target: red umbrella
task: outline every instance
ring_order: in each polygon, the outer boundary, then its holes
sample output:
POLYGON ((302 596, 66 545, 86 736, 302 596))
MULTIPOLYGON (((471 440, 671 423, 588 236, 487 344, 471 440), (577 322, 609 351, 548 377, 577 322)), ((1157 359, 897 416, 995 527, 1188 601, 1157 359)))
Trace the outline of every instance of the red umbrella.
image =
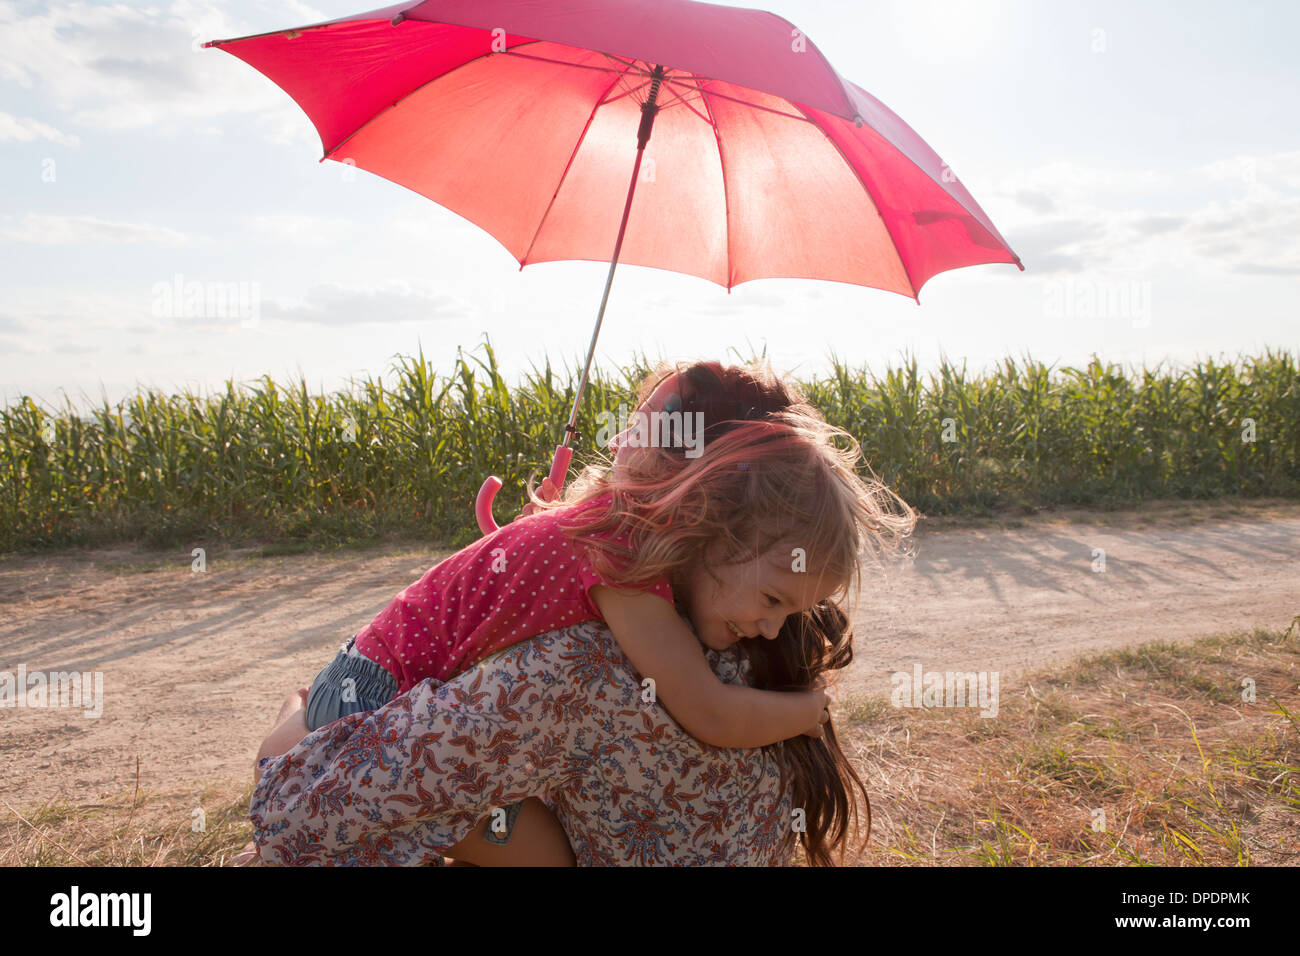
MULTIPOLYGON (((811 41, 773 13, 680 0, 423 0, 302 27, 204 44, 229 51, 274 81, 300 105, 320 133, 325 159, 345 161, 409 188, 485 228, 520 263, 612 259, 582 377, 550 474, 557 493, 567 474, 575 425, 616 265, 624 262, 696 275, 728 288, 763 277, 815 278, 852 283, 917 297, 926 280, 944 271, 985 263, 1021 263, 978 204, 928 145, 901 119, 864 90, 839 76, 811 41), (628 160, 634 132, 636 153, 629 175, 628 160)), ((485 534, 495 529, 490 503, 501 482, 493 476, 479 493, 478 519, 485 534)))

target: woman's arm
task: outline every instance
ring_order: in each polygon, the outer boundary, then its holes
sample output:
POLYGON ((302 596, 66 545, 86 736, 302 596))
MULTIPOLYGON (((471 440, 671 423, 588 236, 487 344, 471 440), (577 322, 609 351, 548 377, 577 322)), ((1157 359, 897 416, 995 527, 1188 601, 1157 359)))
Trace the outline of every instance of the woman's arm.
MULTIPOLYGON (((785 865, 790 859, 792 810, 779 767, 765 751, 706 748, 684 732, 661 708, 641 697, 641 679, 606 627, 591 620, 523 641, 443 686, 428 680, 374 713, 347 716, 308 735, 284 756, 265 758, 250 810, 262 858, 270 864, 435 864, 489 812, 521 793, 542 797, 561 822, 579 865, 785 865), (515 732, 518 742, 497 736, 498 753, 484 750, 502 730, 515 732), (562 740, 552 748, 556 728, 562 728, 562 740), (458 721, 462 709, 470 717, 463 728, 458 721)), ((723 680, 743 680, 734 650, 711 664, 723 680)))
POLYGON ((347 716, 309 734, 284 754, 259 758, 260 777, 249 808, 261 860, 281 865, 413 865, 442 862, 443 853, 470 833, 481 819, 517 800, 543 793, 563 769, 567 743, 565 709, 573 704, 560 685, 544 685, 515 662, 527 654, 487 661, 444 685, 428 679, 376 711, 347 716))
POLYGON ((596 585, 589 591, 614 637, 637 671, 655 681, 655 693, 675 720, 694 738, 713 746, 725 748, 751 748, 769 745, 802 734, 819 736, 829 698, 825 691, 789 692, 768 691, 721 683, 709 667, 699 642, 675 610, 657 595, 596 585))

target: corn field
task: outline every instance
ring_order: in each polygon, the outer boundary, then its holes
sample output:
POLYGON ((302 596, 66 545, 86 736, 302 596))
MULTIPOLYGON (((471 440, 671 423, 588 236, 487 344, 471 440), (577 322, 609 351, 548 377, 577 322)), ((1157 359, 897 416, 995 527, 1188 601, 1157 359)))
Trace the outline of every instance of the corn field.
MULTIPOLYGON (((526 478, 544 474, 570 411, 580 369, 553 374, 550 360, 509 387, 487 340, 441 376, 423 356, 398 358, 393 389, 374 379, 329 396, 309 395, 305 382, 285 388, 264 377, 246 389, 229 382, 214 396, 141 394, 82 418, 73 408, 47 412, 28 397, 0 411, 0 550, 139 541, 166 547, 203 537, 342 541, 395 532, 435 535, 458 547, 478 536, 471 505, 485 475, 504 479, 496 510, 501 523, 519 512, 526 478)), ((1055 369, 1029 358, 1003 360, 993 371, 975 377, 945 361, 935 373, 922 376, 913 357, 879 375, 832 357, 832 373, 800 384, 829 420, 860 439, 870 466, 909 503, 931 514, 984 512, 1004 504, 1119 504, 1151 498, 1300 495, 1300 357, 1268 350, 1263 356, 1133 372, 1094 359, 1085 367, 1055 369)), ((639 356, 612 378, 595 368, 583 396, 574 471, 592 454, 598 413, 632 405, 635 386, 652 364, 639 356)))

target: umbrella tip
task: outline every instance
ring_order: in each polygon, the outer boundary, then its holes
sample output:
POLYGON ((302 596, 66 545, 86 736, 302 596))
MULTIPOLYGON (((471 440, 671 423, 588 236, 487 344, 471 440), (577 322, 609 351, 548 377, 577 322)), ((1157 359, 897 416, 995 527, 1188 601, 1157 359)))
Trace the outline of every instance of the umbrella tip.
POLYGON ((855 127, 860 128, 865 124, 860 114, 855 114, 853 118, 854 124, 855 122, 855 127))

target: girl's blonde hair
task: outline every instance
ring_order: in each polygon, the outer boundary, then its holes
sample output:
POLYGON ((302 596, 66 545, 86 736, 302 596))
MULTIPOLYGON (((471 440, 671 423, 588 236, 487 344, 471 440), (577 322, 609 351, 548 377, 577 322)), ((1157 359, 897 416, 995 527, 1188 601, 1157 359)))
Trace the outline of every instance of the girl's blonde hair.
POLYGON ((733 366, 701 361, 690 365, 660 363, 639 385, 639 408, 666 378, 677 373, 682 413, 703 416, 703 451, 691 458, 682 447, 646 447, 620 461, 618 470, 608 461, 587 466, 558 500, 543 503, 528 486, 531 500, 541 508, 570 507, 612 492, 612 504, 566 526, 566 533, 582 542, 595 569, 618 587, 642 588, 667 575, 677 592, 692 564, 739 563, 780 549, 782 562, 837 584, 831 596, 841 596, 860 583, 862 551, 869 550, 876 556, 898 550, 915 526, 916 513, 871 472, 862 460, 861 444, 844 430, 831 426, 791 381, 777 376, 767 362, 733 366), (630 546, 624 549, 605 536, 623 537, 630 546), (868 477, 857 474, 861 462, 868 477))

